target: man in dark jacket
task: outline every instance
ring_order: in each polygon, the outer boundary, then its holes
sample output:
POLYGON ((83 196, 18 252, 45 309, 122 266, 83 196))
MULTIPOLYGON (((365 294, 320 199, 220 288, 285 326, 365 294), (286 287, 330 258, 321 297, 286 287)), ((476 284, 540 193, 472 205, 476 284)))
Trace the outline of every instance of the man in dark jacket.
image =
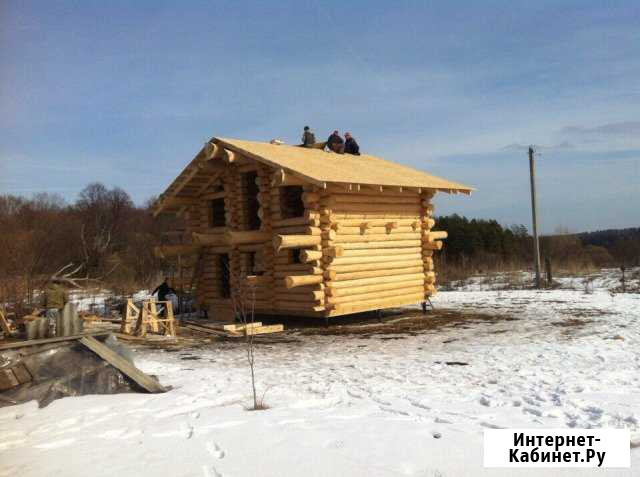
POLYGON ((340 136, 338 130, 335 130, 329 137, 327 141, 327 147, 332 151, 340 154, 344 154, 344 140, 340 136))
POLYGON ((158 293, 158 301, 166 301, 167 295, 176 293, 174 289, 171 288, 168 284, 168 277, 165 277, 163 282, 152 292, 152 295, 158 293))
POLYGON ((349 132, 345 132, 345 139, 344 152, 348 154, 356 155, 360 155, 359 149, 359 145, 351 135, 349 132))
POLYGON ((309 126, 305 126, 304 131, 302 137, 302 146, 305 147, 311 147, 316 142, 314 133, 311 131, 309 126))

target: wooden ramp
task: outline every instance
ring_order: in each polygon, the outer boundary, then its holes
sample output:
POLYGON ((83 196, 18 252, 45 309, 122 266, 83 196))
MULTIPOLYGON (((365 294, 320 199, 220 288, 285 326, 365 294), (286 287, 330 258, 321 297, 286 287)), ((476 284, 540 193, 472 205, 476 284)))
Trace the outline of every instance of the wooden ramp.
POLYGON ((255 335, 275 333, 284 331, 284 325, 280 324, 268 325, 264 325, 260 322, 256 322, 245 324, 233 324, 211 321, 201 320, 199 321, 185 321, 183 325, 192 330, 229 337, 241 337, 249 335, 255 335))

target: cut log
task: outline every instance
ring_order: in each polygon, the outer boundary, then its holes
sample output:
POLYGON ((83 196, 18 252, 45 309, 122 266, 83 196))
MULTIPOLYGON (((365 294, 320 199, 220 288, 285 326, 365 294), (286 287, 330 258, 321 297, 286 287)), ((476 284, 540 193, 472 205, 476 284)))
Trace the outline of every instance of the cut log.
POLYGON ((327 247, 322 250, 324 255, 328 257, 339 257, 343 256, 344 252, 344 248, 340 246, 335 246, 331 247, 327 247))
POLYGON ((419 215, 422 209, 419 203, 411 204, 379 204, 357 203, 339 203, 331 202, 330 210, 334 214, 361 212, 366 213, 382 213, 387 214, 391 213, 419 215))
POLYGON ((379 276, 372 278, 367 278, 341 281, 339 282, 331 282, 328 288, 334 291, 337 289, 344 289, 353 288, 370 285, 374 285, 409 281, 414 280, 419 280, 424 281, 424 273, 422 272, 407 274, 402 274, 398 275, 388 271, 384 271, 386 275, 379 276))
POLYGON ((400 291, 408 287, 413 287, 424 286, 424 278, 419 279, 415 279, 404 282, 385 283, 373 285, 366 285, 358 287, 346 288, 332 288, 330 283, 326 288, 324 293, 328 296, 341 296, 354 295, 379 291, 392 290, 398 290, 400 291))
POLYGON ((285 283, 285 279, 277 279, 274 288, 275 293, 286 294, 307 294, 311 293, 320 292, 324 295, 324 290, 325 286, 323 283, 287 289, 285 283))
POLYGON ((443 246, 443 242, 441 241, 436 241, 432 242, 424 240, 422 245, 423 249, 432 250, 441 250, 443 246))
POLYGON ((225 234, 207 234, 203 233, 193 232, 192 235, 194 242, 203 245, 210 245, 214 246, 219 245, 228 245, 227 238, 225 234))
POLYGON ((330 279, 336 282, 340 281, 379 277, 383 277, 397 275, 401 275, 423 273, 424 269, 422 265, 417 266, 396 268, 392 269, 380 269, 365 271, 338 273, 334 270, 325 271, 325 278, 329 278, 328 273, 333 273, 330 279))
POLYGON ((282 267, 283 268, 277 267, 274 273, 274 278, 286 278, 287 276, 302 275, 300 276, 313 275, 322 275, 323 269, 319 267, 312 267, 305 264, 299 265, 289 265, 288 268, 282 267))
POLYGON ((415 247, 413 248, 399 248, 397 249, 389 248, 379 251, 375 251, 368 249, 356 249, 344 250, 342 257, 375 257, 381 253, 387 256, 390 255, 398 255, 419 254, 423 251, 421 247, 415 247))
POLYGON ((346 243, 365 243, 383 241, 413 240, 418 240, 421 236, 420 232, 411 232, 409 233, 369 234, 357 235, 345 235, 339 234, 335 236, 334 242, 339 244, 346 243))
POLYGON ((285 301, 276 303, 275 309, 285 311, 293 311, 316 312, 320 312, 326 309, 324 305, 320 305, 306 304, 297 302, 285 301))
POLYGON ((330 270, 325 270, 323 274, 324 278, 327 280, 332 280, 336 277, 337 273, 336 271, 330 270))
POLYGON ((380 194, 341 194, 337 193, 330 196, 329 201, 336 203, 354 203, 377 204, 419 204, 421 200, 419 195, 415 194, 390 195, 380 194))
POLYGON ((404 288, 401 290, 396 289, 383 291, 378 291, 371 293, 367 293, 355 295, 339 296, 331 296, 326 298, 326 302, 329 304, 339 304, 360 301, 368 301, 370 300, 375 301, 382 298, 398 297, 399 296, 424 294, 424 287, 419 286, 415 287, 404 288))
POLYGON ((404 213, 394 212, 389 211, 385 213, 361 212, 332 212, 329 214, 331 217, 333 222, 343 223, 349 221, 357 221, 356 224, 366 221, 373 225, 373 220, 381 220, 382 224, 384 224, 390 221, 409 221, 410 223, 421 220, 421 213, 408 212, 404 213))
POLYGON ((292 226, 290 227, 282 227, 274 228, 274 232, 277 234, 286 235, 288 234, 293 235, 297 234, 300 235, 314 235, 321 236, 321 230, 319 227, 303 226, 292 226))
POLYGON ((448 237, 448 233, 445 231, 431 231, 426 233, 425 232, 424 236, 429 242, 433 242, 437 240, 440 240, 445 239, 448 237))
POLYGON ((339 315, 386 308, 417 303, 424 300, 424 294, 420 293, 419 294, 399 295, 399 296, 386 299, 372 300, 335 305, 331 314, 339 315))
POLYGON ((363 221, 365 221, 372 227, 384 227, 391 221, 395 222, 400 226, 412 226, 413 223, 419 221, 419 215, 415 219, 389 218, 345 219, 341 219, 330 215, 319 218, 322 224, 337 224, 338 228, 343 227, 360 227, 363 221))
POLYGON ((285 292, 279 292, 275 293, 276 300, 283 301, 314 302, 319 302, 323 300, 325 296, 324 291, 318 291, 299 293, 291 293, 291 291, 296 289, 292 289, 285 292))
POLYGON ((321 244, 321 236, 299 235, 275 235, 273 241, 274 249, 278 251, 282 249, 296 248, 300 248, 315 245, 321 244))
POLYGON ((402 255, 382 255, 386 250, 380 250, 378 251, 374 251, 369 256, 353 257, 339 257, 335 258, 327 257, 323 257, 323 262, 327 263, 330 268, 335 269, 341 269, 340 267, 347 265, 353 266, 363 264, 375 265, 379 264, 381 266, 386 263, 404 263, 408 262, 415 263, 419 263, 423 258, 419 252, 415 253, 410 253, 402 255))
POLYGON ((319 226, 320 222, 319 217, 312 218, 306 217, 296 217, 292 218, 274 221, 272 226, 275 228, 279 227, 302 226, 319 226))
POLYGON ((342 264, 336 265, 332 264, 328 265, 328 269, 335 271, 339 274, 346 273, 381 270, 388 270, 403 269, 417 267, 421 267, 422 265, 419 258, 415 258, 412 260, 405 260, 401 261, 393 260, 385 262, 373 262, 357 264, 342 264))
POLYGON ((227 231, 225 235, 228 242, 234 245, 263 243, 268 242, 271 238, 271 234, 267 232, 255 230, 253 231, 227 231))
POLYGON ((296 275, 294 276, 289 276, 285 277, 285 283, 287 288, 291 288, 322 283, 324 279, 322 275, 296 275))
POLYGON ((323 251, 311 250, 301 250, 300 255, 300 260, 305 263, 308 262, 319 260, 321 259, 323 255, 323 251))
POLYGON ((414 240, 402 240, 384 241, 380 241, 364 243, 340 243, 344 250, 361 249, 373 249, 396 248, 414 248, 422 243, 420 239, 414 240))

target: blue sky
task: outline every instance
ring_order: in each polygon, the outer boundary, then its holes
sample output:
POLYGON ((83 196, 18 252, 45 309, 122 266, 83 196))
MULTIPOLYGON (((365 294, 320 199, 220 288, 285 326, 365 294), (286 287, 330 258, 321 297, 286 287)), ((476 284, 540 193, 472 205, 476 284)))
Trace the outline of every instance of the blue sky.
POLYGON ((538 145, 539 202, 542 231, 549 233, 560 225, 574 231, 640 225, 640 4, 636 1, 562 1, 352 2, 234 1, 36 2, 0 1, 0 192, 28 195, 38 191, 58 192, 72 202, 85 184, 95 180, 125 188, 138 203, 161 191, 211 136, 296 142, 305 123, 323 137, 335 128, 352 131, 364 151, 477 187, 472 197, 437 195, 436 212, 496 219, 505 225, 530 222, 526 145, 538 145))

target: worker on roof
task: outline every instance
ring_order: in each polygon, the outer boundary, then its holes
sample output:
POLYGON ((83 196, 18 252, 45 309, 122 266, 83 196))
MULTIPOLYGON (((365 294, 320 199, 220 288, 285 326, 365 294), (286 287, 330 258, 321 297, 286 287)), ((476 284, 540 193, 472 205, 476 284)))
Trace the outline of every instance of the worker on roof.
POLYGON ((359 145, 351 135, 349 132, 345 132, 345 139, 344 152, 348 154, 356 155, 360 155, 359 149, 359 145))
POLYGON ((328 149, 339 154, 344 154, 344 140, 340 136, 338 130, 334 130, 334 131, 329 137, 327 141, 327 145, 328 149))
POLYGON ((302 146, 305 147, 311 147, 316 142, 314 133, 311 130, 309 126, 305 126, 304 131, 302 137, 302 146))

